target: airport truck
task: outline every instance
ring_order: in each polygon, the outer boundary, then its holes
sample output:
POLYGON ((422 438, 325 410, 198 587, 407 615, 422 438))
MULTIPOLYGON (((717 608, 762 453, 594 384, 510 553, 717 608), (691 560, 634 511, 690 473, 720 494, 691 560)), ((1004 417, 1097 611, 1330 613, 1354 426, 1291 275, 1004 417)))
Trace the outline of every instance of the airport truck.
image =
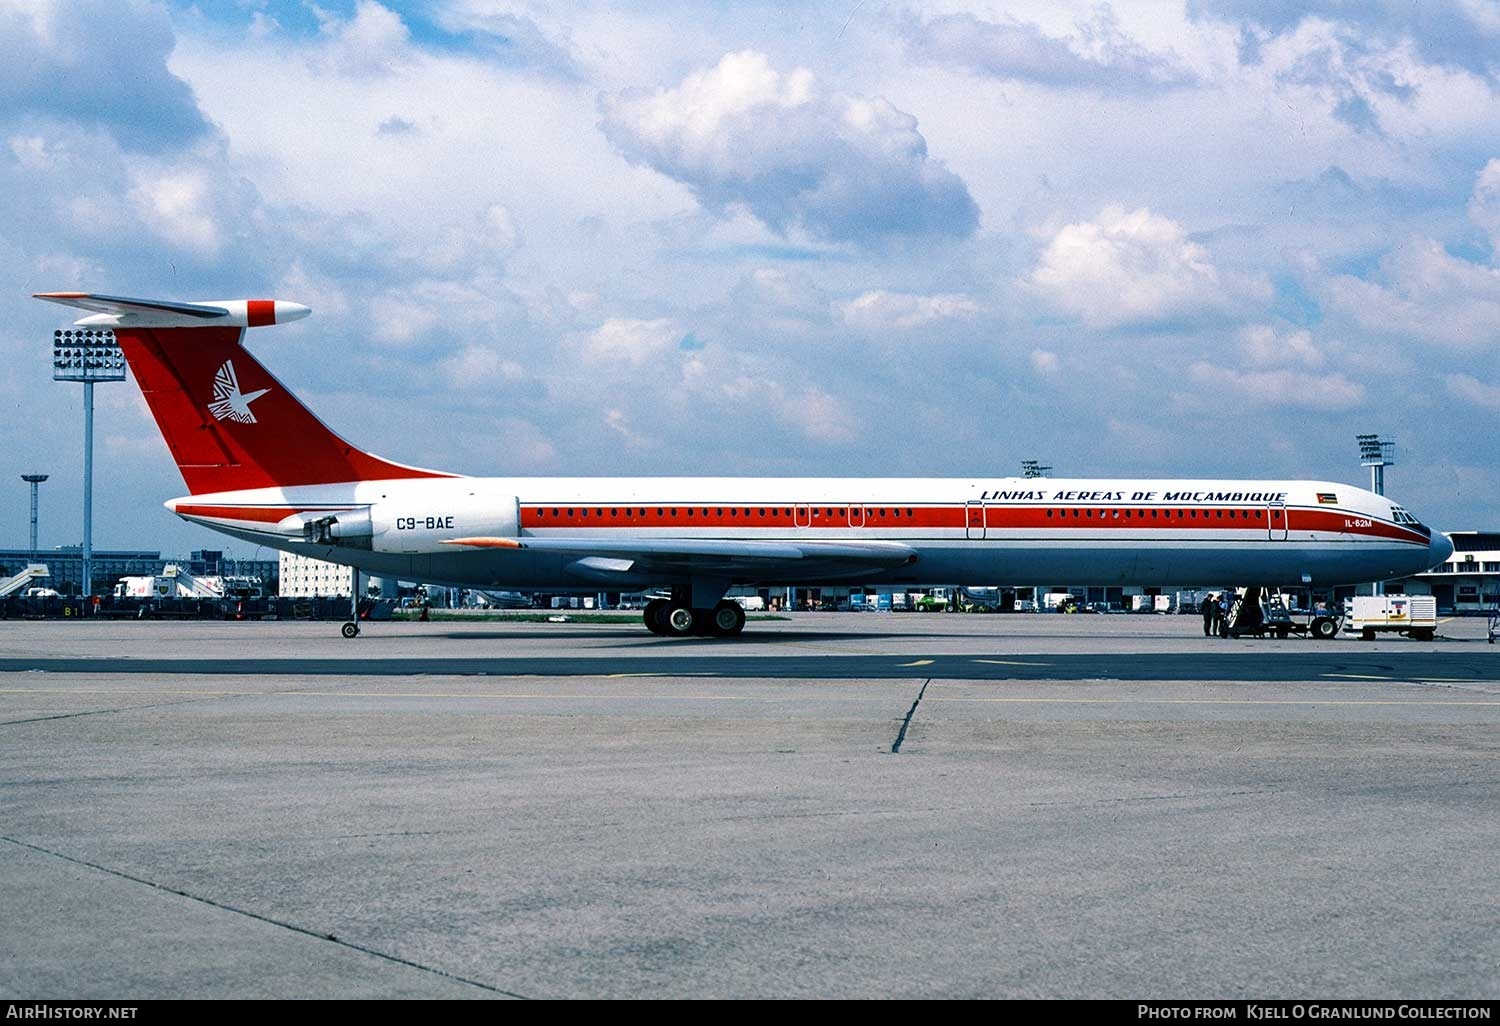
POLYGON ((262 584, 259 578, 244 576, 195 576, 183 567, 168 563, 160 575, 130 576, 121 577, 115 587, 115 596, 123 598, 165 598, 256 599, 262 597, 262 584))
POLYGON ((1437 621, 1435 597, 1415 595, 1381 595, 1377 596, 1357 596, 1345 600, 1343 630, 1347 633, 1357 633, 1365 640, 1373 640, 1378 632, 1393 632, 1428 641, 1434 636, 1437 621))

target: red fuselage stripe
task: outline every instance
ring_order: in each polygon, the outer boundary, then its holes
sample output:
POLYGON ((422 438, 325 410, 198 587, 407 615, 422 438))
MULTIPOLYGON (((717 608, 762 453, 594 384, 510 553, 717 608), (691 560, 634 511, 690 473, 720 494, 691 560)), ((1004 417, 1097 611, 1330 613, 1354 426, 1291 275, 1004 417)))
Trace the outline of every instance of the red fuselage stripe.
POLYGON ((1319 508, 1209 507, 962 506, 752 505, 525 505, 520 508, 522 529, 701 528, 724 530, 767 528, 828 529, 886 529, 1007 530, 1088 529, 1131 532, 1151 530, 1272 531, 1292 530, 1379 536, 1426 545, 1428 540, 1415 532, 1370 517, 1319 508))

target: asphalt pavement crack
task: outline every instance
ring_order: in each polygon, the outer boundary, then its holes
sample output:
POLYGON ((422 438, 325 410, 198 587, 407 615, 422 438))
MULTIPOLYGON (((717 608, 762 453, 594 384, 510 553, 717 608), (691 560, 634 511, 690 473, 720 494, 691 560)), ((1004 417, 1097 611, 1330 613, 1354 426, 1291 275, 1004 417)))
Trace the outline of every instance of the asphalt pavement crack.
POLYGON ((28 850, 187 899, 218 910, 241 916, 386 961, 504 996, 525 1000, 524 996, 502 988, 358 944, 325 932, 321 932, 175 888, 141 877, 0 834, 0 840, 28 850))
POLYGON ((931 681, 931 677, 924 681, 905 718, 891 749, 892 754, 899 754, 901 748, 914 715, 931 681))

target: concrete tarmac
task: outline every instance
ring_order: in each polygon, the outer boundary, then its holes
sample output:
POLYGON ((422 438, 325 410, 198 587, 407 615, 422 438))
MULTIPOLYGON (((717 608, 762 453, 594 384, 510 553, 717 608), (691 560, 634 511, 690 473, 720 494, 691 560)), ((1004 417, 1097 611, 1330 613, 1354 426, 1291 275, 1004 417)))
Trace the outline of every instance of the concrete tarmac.
POLYGON ((637 627, 563 624, 374 624, 348 642, 329 623, 0 623, 0 998, 307 997, 1496 997, 1499 991, 1500 647, 1485 645, 1483 620, 1448 621, 1435 641, 1205 640, 1196 618, 1141 616, 919 616, 802 613, 787 622, 752 623, 739 641, 657 639, 637 627))

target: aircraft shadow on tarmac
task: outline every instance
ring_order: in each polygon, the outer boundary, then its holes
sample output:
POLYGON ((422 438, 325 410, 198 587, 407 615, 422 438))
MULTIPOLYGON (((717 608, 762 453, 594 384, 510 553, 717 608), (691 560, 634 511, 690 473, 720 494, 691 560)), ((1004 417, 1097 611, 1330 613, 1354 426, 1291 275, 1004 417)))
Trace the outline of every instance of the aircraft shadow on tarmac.
POLYGON ((780 651, 775 658, 765 658, 768 649, 745 650, 740 640, 722 640, 708 648, 652 640, 639 644, 627 642, 610 651, 596 649, 538 655, 506 654, 405 655, 380 647, 361 658, 276 656, 201 658, 24 657, 0 659, 0 673, 27 672, 129 674, 256 674, 270 676, 400 676, 433 674, 568 677, 609 675, 629 670, 632 674, 807 679, 887 679, 923 676, 946 679, 1007 680, 1279 681, 1361 685, 1439 682, 1440 688, 1482 691, 1487 705, 1500 684, 1500 668, 1488 646, 1471 645, 1459 650, 1360 651, 1357 647, 1279 646, 1204 651, 1112 652, 1050 652, 1044 647, 989 653, 972 649, 947 653, 925 650, 917 663, 909 655, 780 651))
MULTIPOLYGON (((603 634, 596 628, 575 630, 489 631, 448 632, 424 636, 456 641, 505 640, 613 639, 617 645, 599 645, 601 649, 615 647, 669 646, 712 644, 729 648, 736 646, 776 644, 793 645, 806 642, 854 641, 892 638, 888 632, 828 631, 764 632, 747 629, 745 633, 733 638, 705 637, 665 638, 651 635, 642 627, 639 632, 625 635, 603 634)), ((974 636, 957 633, 925 632, 908 636, 914 639, 972 638, 974 636)), ((360 639, 379 637, 378 630, 366 629, 361 632, 360 639)), ((405 635, 388 635, 404 642, 411 640, 405 635)), ((1027 636, 1020 634, 1006 634, 1006 638, 1027 636)))

